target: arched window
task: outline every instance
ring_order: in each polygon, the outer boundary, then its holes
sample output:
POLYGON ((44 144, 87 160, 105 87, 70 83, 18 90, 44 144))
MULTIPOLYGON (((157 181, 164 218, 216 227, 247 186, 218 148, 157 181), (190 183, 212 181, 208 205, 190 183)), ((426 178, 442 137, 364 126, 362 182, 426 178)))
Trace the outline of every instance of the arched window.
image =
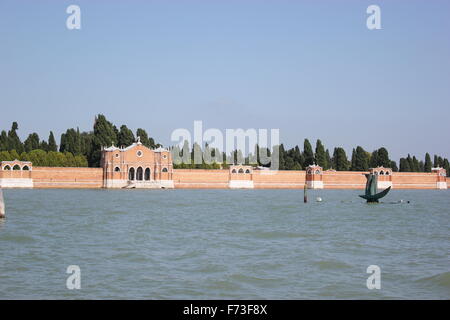
POLYGON ((380 171, 380 175, 384 175, 384 171, 380 171))
POLYGON ((7 165, 3 167, 3 170, 11 170, 11 167, 8 165, 7 165))
POLYGON ((139 167, 136 172, 136 180, 141 181, 143 180, 143 171, 142 167, 139 167))
POLYGON ((236 173, 236 170, 234 169, 233 168, 232 173, 236 173))
POLYGON ((129 180, 135 180, 135 170, 134 168, 130 168, 129 171, 129 180))
POLYGON ((163 168, 162 171, 163 172, 168 172, 168 169, 167 168, 163 168))
POLYGON ((20 166, 16 164, 15 166, 14 164, 13 170, 21 170, 20 166))
POLYGON ((386 171, 385 175, 390 175, 390 172, 388 171, 386 171))
POLYGON ((147 181, 150 180, 150 173, 151 173, 149 168, 146 168, 145 171, 144 175, 144 179, 147 181))
POLYGON ((316 174, 320 174, 320 170, 316 170, 315 173, 316 174))
POLYGON ((250 172, 250 170, 248 169, 246 169, 245 173, 249 174, 250 172))
POLYGON ((244 171, 241 167, 238 172, 239 173, 244 173, 244 171))
POLYGON ((307 172, 307 174, 311 174, 312 172, 310 168, 307 172))
POLYGON ((22 170, 28 171, 29 169, 30 168, 26 165, 24 166, 23 166, 22 170))
POLYGON ((115 167, 114 171, 116 172, 120 172, 120 168, 119 167, 115 167))

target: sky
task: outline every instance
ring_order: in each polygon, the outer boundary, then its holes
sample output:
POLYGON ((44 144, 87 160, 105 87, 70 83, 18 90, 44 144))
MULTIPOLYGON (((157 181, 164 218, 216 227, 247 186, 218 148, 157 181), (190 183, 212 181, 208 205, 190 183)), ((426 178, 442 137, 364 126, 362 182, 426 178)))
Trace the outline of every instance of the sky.
POLYGON ((9 130, 13 121, 19 123, 19 135, 23 140, 30 132, 36 132, 45 139, 51 129, 58 139, 67 128, 92 129, 95 115, 101 113, 118 126, 125 124, 131 129, 144 128, 157 141, 167 146, 174 144, 169 137, 177 127, 193 131, 193 120, 202 120, 204 128, 233 129, 237 128, 278 129, 285 147, 302 146, 305 137, 313 143, 319 138, 330 151, 337 145, 345 148, 349 157, 353 147, 360 145, 369 151, 385 146, 394 160, 411 153, 423 159, 425 152, 450 157, 450 1, 441 0, 351 1, 238 0, 108 1, 95 0, 43 1, 0 0, 0 130, 9 130), (81 30, 68 30, 66 8, 74 3, 81 8, 81 30), (369 30, 366 25, 368 5, 377 4, 381 10, 381 30, 369 30))

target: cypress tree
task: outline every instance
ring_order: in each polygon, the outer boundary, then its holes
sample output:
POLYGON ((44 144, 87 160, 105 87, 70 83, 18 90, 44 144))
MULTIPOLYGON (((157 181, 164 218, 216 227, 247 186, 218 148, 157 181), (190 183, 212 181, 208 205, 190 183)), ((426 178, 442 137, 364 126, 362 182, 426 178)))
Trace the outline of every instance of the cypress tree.
POLYGON ((450 177, 450 166, 449 161, 446 157, 444 160, 444 166, 443 166, 446 171, 447 177, 450 177))
POLYGON ((147 133, 144 129, 140 128, 138 128, 136 132, 136 136, 139 136, 141 141, 143 145, 149 148, 153 148, 155 147, 155 143, 152 137, 150 139, 147 133))
POLYGON ((402 158, 400 158, 400 166, 399 171, 402 172, 409 172, 411 171, 408 159, 402 158))
POLYGON ((92 143, 93 148, 91 153, 88 159, 90 166, 94 166, 98 167, 100 165, 101 151, 101 147, 108 147, 112 145, 117 145, 118 140, 117 135, 118 130, 112 123, 108 121, 104 115, 100 114, 95 118, 94 129, 94 135, 92 143))
POLYGON ((31 151, 32 150, 39 149, 40 145, 40 141, 39 137, 37 133, 31 133, 24 142, 24 151, 27 152, 31 151))
POLYGON ((395 161, 391 161, 391 163, 390 168, 391 168, 393 172, 398 172, 399 170, 395 161))
POLYGON ((11 129, 8 133, 8 149, 11 150, 15 150, 18 154, 22 153, 24 150, 23 144, 17 134, 18 126, 17 122, 13 122, 11 129))
POLYGON ((387 149, 383 147, 382 147, 378 149, 377 154, 377 167, 380 166, 382 166, 386 168, 389 168, 391 164, 391 160, 389 159, 389 155, 387 149))
POLYGON ((378 165, 378 150, 374 150, 371 155, 370 158, 369 162, 369 166, 372 168, 376 168, 378 165))
POLYGON ((420 166, 418 160, 415 156, 413 156, 412 163, 413 163, 412 167, 412 171, 415 172, 420 172, 420 166))
POLYGON ((328 148, 326 151, 326 168, 323 169, 326 170, 327 170, 331 168, 333 164, 332 165, 332 161, 328 148))
POLYGON ((43 150, 48 152, 49 150, 48 143, 44 140, 43 139, 40 143, 40 145, 39 149, 43 150))
MULTIPOLYGON (((52 131, 50 131, 49 138, 48 137, 48 142, 47 151, 52 151, 56 152, 57 150, 57 146, 56 141, 54 135, 52 131)), ((46 150, 45 148, 44 150, 46 150)))
POLYGON ((320 139, 318 139, 316 143, 315 156, 315 160, 316 164, 324 168, 327 166, 326 161, 326 156, 325 149, 320 139))
POLYGON ((424 168, 424 172, 431 172, 432 167, 431 158, 429 153, 426 153, 425 158, 424 168))
POLYGON ((120 130, 118 136, 118 145, 127 147, 135 142, 135 138, 133 132, 129 129, 128 129, 126 125, 122 125, 120 128, 120 130))
POLYGON ((354 147, 352 150, 351 162, 350 169, 352 171, 357 171, 355 170, 356 164, 356 151, 354 147))
POLYGON ((355 150, 355 158, 354 163, 351 170, 354 171, 367 171, 369 168, 369 155, 361 146, 357 146, 355 150))
POLYGON ((303 154, 304 160, 303 167, 305 168, 308 166, 313 164, 314 162, 314 155, 311 144, 310 143, 308 139, 305 139, 304 142, 304 149, 303 154))
POLYGON ((340 147, 338 147, 334 149, 333 158, 333 165, 336 171, 346 171, 350 168, 350 164, 348 160, 344 149, 340 147))
POLYGON ((7 134, 5 130, 2 130, 1 134, 0 135, 0 151, 7 151, 8 149, 8 138, 7 134))

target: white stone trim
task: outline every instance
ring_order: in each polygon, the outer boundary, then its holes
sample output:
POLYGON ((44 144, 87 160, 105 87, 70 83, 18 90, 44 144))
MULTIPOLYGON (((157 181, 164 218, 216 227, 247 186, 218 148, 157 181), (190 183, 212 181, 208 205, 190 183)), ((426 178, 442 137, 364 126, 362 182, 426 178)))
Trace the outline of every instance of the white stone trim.
POLYGON ((446 189, 448 188, 447 183, 448 182, 444 182, 440 181, 442 182, 437 182, 437 186, 436 184, 437 189, 446 189))
POLYGON ((234 189, 252 189, 254 188, 254 184, 252 180, 230 180, 229 183, 229 188, 234 189))
POLYGON ((323 189, 324 187, 323 181, 307 181, 307 188, 312 189, 323 189))
POLYGON ((33 179, 25 178, 0 178, 0 187, 3 188, 32 188, 34 187, 33 183, 33 179))
POLYGON ((392 181, 378 181, 377 185, 377 189, 385 189, 389 187, 393 187, 392 181))

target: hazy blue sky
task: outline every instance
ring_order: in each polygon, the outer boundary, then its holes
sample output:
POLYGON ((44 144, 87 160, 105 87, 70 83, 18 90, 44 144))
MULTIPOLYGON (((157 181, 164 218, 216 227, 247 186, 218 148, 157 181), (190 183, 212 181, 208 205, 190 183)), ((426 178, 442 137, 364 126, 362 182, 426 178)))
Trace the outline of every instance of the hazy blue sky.
POLYGON ((326 147, 343 146, 349 153, 355 145, 361 145, 369 151, 382 146, 386 146, 395 160, 409 152, 422 158, 425 151, 450 157, 450 1, 429 0, 419 1, 251 1, 247 0, 223 1, 34 1, 0 0, 0 129, 9 129, 12 121, 18 121, 21 138, 34 131, 47 138, 50 129, 58 136, 67 128, 79 126, 80 130, 91 130, 95 114, 102 113, 117 125, 126 124, 134 130, 142 126, 158 141, 168 146, 171 134, 175 128, 192 128, 194 120, 203 120, 204 128, 280 128, 280 140, 288 147, 301 144, 306 136, 314 143, 317 138, 321 138, 326 147), (381 6, 382 30, 369 31, 366 27, 366 9, 371 3, 381 6), (81 7, 82 29, 70 31, 66 27, 66 7, 74 3, 81 7))

